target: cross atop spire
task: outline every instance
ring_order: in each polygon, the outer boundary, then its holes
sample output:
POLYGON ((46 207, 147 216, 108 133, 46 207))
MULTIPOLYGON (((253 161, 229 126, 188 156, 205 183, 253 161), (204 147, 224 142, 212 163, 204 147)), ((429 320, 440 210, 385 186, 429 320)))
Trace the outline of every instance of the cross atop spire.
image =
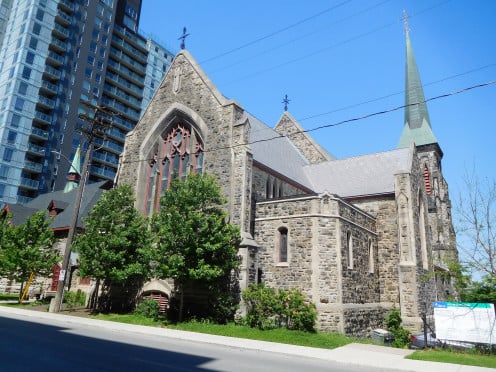
POLYGON ((180 45, 181 49, 185 49, 185 40, 188 35, 189 37, 189 33, 187 33, 187 31, 186 27, 183 27, 183 34, 177 39, 182 41, 180 45))
POLYGON ((410 30, 409 28, 408 19, 409 17, 406 11, 407 10, 403 10, 403 17, 402 17, 404 25, 405 33, 408 34, 410 30))
POLYGON ((284 111, 287 111, 288 109, 288 105, 291 100, 288 99, 288 95, 286 94, 282 102, 280 103, 284 103, 284 111))

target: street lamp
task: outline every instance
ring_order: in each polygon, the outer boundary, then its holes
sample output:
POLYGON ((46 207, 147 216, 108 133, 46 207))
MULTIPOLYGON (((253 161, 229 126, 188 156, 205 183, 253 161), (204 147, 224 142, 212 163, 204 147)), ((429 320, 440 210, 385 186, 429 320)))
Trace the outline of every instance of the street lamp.
POLYGON ((83 194, 89 171, 89 167, 91 156, 93 150, 95 137, 104 137, 107 129, 111 127, 111 122, 102 116, 110 117, 117 114, 113 111, 101 106, 95 106, 90 103, 82 102, 94 110, 93 117, 83 114, 78 115, 80 118, 90 123, 89 128, 78 128, 88 136, 88 147, 86 151, 81 173, 79 185, 77 192, 67 238, 64 250, 64 254, 55 297, 50 304, 49 312, 57 312, 61 311, 66 277, 70 259, 71 247, 77 225, 78 218, 83 194))

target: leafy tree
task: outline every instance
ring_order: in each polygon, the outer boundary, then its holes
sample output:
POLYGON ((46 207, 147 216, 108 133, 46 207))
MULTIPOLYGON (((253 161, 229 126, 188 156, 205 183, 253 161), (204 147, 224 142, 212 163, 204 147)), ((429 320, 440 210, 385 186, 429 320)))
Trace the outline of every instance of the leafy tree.
POLYGON ((98 305, 94 298, 89 305, 94 309, 98 306, 100 310, 127 311, 134 303, 134 293, 130 289, 137 289, 141 283, 151 276, 151 235, 148 228, 146 219, 135 209, 132 188, 128 185, 122 185, 105 192, 84 220, 85 231, 77 236, 74 245, 79 254, 80 272, 81 276, 91 276, 97 280, 97 287, 94 293, 98 293, 99 285, 103 283, 106 295, 98 305), (129 289, 127 293, 121 292, 129 289))
POLYGON ((2 222, 2 245, 0 251, 0 275, 5 276, 9 279, 21 283, 20 297, 22 294, 24 286, 32 271, 37 276, 48 276, 53 272, 53 267, 60 259, 60 257, 53 247, 55 240, 53 231, 49 228, 50 222, 46 217, 44 211, 39 211, 26 219, 24 223, 20 225, 8 225, 2 222))
POLYGON ((491 303, 496 304, 496 277, 490 275, 486 275, 480 282, 472 282, 462 293, 462 301, 466 302, 485 303, 491 303))
POLYGON ((459 200, 457 207, 458 222, 457 225, 457 235, 460 248, 463 254, 462 258, 471 269, 484 274, 496 277, 496 180, 492 180, 486 179, 482 181, 473 175, 465 175, 465 189, 459 200))
POLYGON ((184 290, 185 286, 201 287, 211 292, 217 292, 216 297, 228 290, 230 274, 239 267, 237 252, 237 246, 240 234, 238 228, 226 222, 227 214, 221 206, 226 203, 213 177, 206 175, 191 175, 183 181, 177 178, 173 180, 170 189, 166 191, 160 202, 161 210, 152 217, 152 229, 156 238, 155 270, 157 277, 164 279, 169 278, 175 278, 175 292, 181 294, 179 305, 179 321, 183 319, 184 290))

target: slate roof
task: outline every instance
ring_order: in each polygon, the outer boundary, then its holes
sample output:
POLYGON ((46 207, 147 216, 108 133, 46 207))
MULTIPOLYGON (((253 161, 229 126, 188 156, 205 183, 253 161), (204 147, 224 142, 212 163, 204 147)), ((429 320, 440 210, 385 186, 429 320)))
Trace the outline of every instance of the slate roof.
MULTIPOLYGON (((25 219, 37 211, 44 210, 48 212, 47 208, 53 200, 56 208, 64 209, 53 220, 50 226, 53 229, 61 229, 68 228, 70 224, 77 194, 77 189, 74 189, 69 192, 59 191, 42 194, 27 203, 22 205, 18 204, 13 205, 9 205, 9 209, 13 214, 13 224, 23 223, 25 219)), ((80 212, 77 226, 82 227, 82 220, 88 213, 101 196, 104 191, 109 189, 113 186, 111 181, 102 181, 97 183, 87 184, 85 187, 81 203, 80 212)))
POLYGON ((410 148, 403 148, 390 151, 371 154, 304 166, 304 171, 312 185, 312 189, 318 193, 327 192, 343 197, 361 196, 372 195, 394 192, 394 175, 403 172, 409 172, 410 166, 410 148))
POLYGON ((292 180, 308 188, 312 188, 309 180, 302 170, 302 167, 309 164, 307 160, 287 137, 281 135, 252 115, 247 113, 251 127, 250 136, 250 144, 253 154, 253 159, 258 162, 287 177, 292 180))

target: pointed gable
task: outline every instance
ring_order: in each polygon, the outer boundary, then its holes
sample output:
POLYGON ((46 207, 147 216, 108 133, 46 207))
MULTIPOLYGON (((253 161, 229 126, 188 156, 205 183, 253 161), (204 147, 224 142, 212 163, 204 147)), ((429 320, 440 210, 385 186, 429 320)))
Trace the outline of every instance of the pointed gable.
POLYGON ((307 160, 311 163, 318 163, 335 159, 335 158, 313 140, 313 138, 307 133, 304 130, 294 118, 292 115, 285 111, 280 118, 274 130, 278 133, 287 137, 298 149, 307 160))

